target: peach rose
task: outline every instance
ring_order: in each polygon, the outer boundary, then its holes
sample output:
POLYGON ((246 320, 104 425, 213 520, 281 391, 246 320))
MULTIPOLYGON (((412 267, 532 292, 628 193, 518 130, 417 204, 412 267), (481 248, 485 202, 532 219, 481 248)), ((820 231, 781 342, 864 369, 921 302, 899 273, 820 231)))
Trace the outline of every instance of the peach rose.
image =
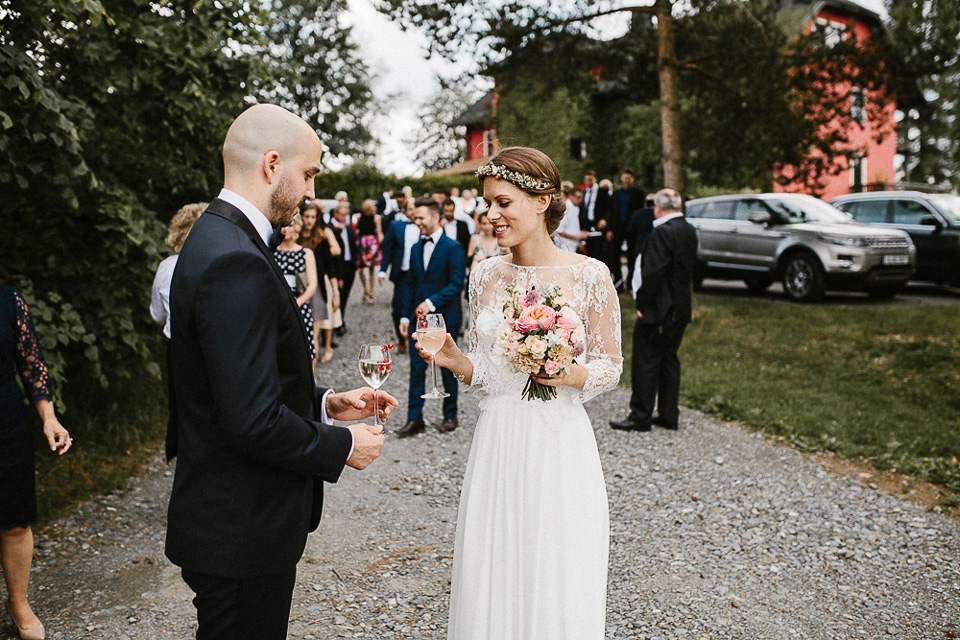
POLYGON ((548 342, 539 336, 528 336, 525 341, 526 346, 529 353, 538 358, 542 358, 548 348, 548 342))
POLYGON ((547 360, 544 365, 544 370, 546 374, 551 375, 555 375, 560 371, 560 367, 557 363, 552 360, 547 360))
POLYGON ((522 311, 516 323, 517 331, 526 332, 534 331, 538 329, 549 330, 553 325, 556 315, 552 309, 544 305, 536 305, 528 308, 522 311))

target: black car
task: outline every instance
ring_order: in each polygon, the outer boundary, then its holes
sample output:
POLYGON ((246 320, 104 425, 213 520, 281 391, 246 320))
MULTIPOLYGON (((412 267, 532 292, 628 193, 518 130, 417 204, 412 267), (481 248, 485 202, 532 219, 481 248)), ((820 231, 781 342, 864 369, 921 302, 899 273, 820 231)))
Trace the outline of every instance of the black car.
POLYGON ((886 228, 903 230, 909 234, 916 248, 916 271, 912 279, 960 286, 960 196, 949 194, 930 194, 913 191, 885 191, 851 194, 837 197, 831 201, 833 205, 849 214, 858 222, 886 228))

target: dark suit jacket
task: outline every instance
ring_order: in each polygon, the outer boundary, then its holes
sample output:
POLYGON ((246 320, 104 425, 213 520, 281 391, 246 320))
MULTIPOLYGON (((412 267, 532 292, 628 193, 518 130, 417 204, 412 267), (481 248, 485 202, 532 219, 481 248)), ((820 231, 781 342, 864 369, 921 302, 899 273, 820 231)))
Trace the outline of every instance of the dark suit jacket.
POLYGON ((333 257, 334 266, 338 278, 345 279, 348 273, 356 271, 357 265, 357 258, 360 253, 359 242, 355 229, 348 222, 346 225, 350 250, 350 261, 345 260, 345 244, 342 235, 342 230, 331 224, 331 228, 337 241, 340 246, 341 252, 339 256, 333 257))
POLYGON ((171 286, 172 372, 176 390, 179 425, 179 455, 168 512, 166 555, 176 565, 196 572, 231 578, 270 574, 289 569, 301 558, 308 532, 318 527, 322 503, 322 481, 335 482, 341 473, 353 442, 349 430, 318 422, 323 390, 314 386, 306 331, 294 298, 270 252, 242 211, 216 198, 193 228, 180 255, 171 286))
POLYGON ((646 243, 652 231, 655 217, 653 208, 645 207, 632 212, 625 234, 630 252, 629 259, 631 266, 636 258, 637 253, 646 243))
POLYGON ((387 227, 381 247, 382 257, 380 271, 385 272, 389 271, 389 279, 395 284, 400 275, 403 260, 406 226, 412 223, 404 216, 404 220, 396 220, 387 227))
POLYGON ((425 271, 423 264, 423 249, 424 243, 421 239, 412 248, 410 262, 410 271, 413 277, 414 295, 408 299, 402 316, 415 323, 415 308, 428 297, 436 308, 436 312, 442 314, 449 331, 461 324, 461 314, 460 299, 465 277, 465 253, 461 245, 442 233, 425 271))
POLYGON ((608 222, 608 229, 621 236, 625 233, 633 212, 644 207, 644 193, 633 185, 627 192, 627 205, 621 221, 621 194, 624 193, 624 188, 616 189, 610 197, 608 214, 607 218, 608 222))
MULTIPOLYGON (((470 239, 471 235, 469 231, 469 227, 465 221, 455 219, 454 223, 456 227, 456 241, 464 248, 465 255, 469 248, 470 239)), ((444 229, 444 233, 446 234, 446 229, 444 229)))
POLYGON ((588 211, 585 197, 580 206, 580 227, 582 231, 594 231, 598 222, 607 219, 609 214, 611 198, 609 193, 606 189, 598 187, 597 192, 596 202, 594 206, 594 221, 591 223, 588 218, 588 211))
POLYGON ((692 316, 692 272, 696 262, 697 238, 695 230, 683 217, 670 220, 654 228, 641 254, 642 281, 636 297, 637 308, 643 315, 641 322, 645 324, 688 324, 692 316))

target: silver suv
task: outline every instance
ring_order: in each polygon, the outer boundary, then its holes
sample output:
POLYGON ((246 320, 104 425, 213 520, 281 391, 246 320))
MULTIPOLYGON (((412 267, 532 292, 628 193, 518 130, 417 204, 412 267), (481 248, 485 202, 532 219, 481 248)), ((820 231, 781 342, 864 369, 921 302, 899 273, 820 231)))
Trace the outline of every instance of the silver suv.
POLYGON ((699 243, 695 285, 699 285, 705 277, 743 280, 751 290, 762 291, 779 279, 788 297, 798 302, 811 302, 821 299, 827 289, 862 290, 879 297, 892 297, 902 288, 915 270, 915 249, 908 235, 901 231, 876 228, 854 222, 850 217, 827 203, 810 196, 795 194, 756 194, 712 197, 692 200, 687 203, 687 218, 698 231, 699 243))

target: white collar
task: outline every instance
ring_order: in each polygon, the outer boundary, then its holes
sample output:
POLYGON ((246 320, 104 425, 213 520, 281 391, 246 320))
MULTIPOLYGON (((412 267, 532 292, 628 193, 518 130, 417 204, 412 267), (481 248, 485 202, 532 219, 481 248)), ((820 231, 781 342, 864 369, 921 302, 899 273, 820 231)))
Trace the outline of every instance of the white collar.
POLYGON ((683 213, 679 212, 671 213, 655 219, 652 226, 657 227, 665 223, 674 218, 683 217, 683 213))
POLYGON ((444 227, 440 226, 434 233, 429 236, 433 241, 435 246, 439 240, 444 233, 444 227))
POLYGON ((263 240, 265 245, 269 246, 269 241, 273 231, 273 226, 263 213, 254 205, 241 196, 224 187, 219 194, 218 198, 236 207, 247 217, 263 240))

